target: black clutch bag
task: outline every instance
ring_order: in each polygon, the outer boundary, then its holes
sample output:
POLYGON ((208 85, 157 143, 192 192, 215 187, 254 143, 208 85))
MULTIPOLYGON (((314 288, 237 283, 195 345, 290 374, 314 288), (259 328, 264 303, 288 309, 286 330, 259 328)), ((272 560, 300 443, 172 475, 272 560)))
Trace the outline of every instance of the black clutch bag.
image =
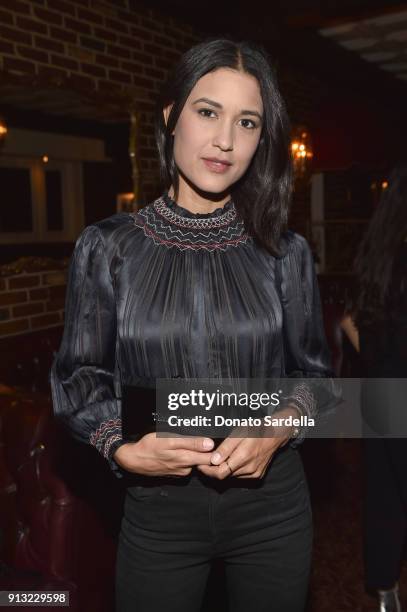
POLYGON ((156 423, 155 419, 156 407, 156 392, 155 388, 151 388, 135 386, 124 386, 122 390, 122 426, 123 438, 132 441, 136 441, 146 434, 156 431, 156 423))

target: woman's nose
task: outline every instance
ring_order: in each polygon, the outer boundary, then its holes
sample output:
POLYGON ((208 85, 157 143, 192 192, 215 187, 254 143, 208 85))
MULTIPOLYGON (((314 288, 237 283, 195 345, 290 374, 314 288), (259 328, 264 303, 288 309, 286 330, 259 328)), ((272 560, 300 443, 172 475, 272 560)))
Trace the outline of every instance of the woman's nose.
POLYGON ((218 122, 217 129, 214 136, 213 143, 214 145, 219 147, 223 151, 233 150, 233 126, 225 122, 218 122))

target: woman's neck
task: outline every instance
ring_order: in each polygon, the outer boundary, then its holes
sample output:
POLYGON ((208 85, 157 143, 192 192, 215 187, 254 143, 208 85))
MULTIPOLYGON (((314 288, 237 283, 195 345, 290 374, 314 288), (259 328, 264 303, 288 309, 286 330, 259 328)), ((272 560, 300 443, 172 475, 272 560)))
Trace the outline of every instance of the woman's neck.
POLYGON ((223 207, 230 199, 230 194, 223 194, 220 198, 218 194, 213 194, 213 198, 207 197, 198 193, 187 185, 185 185, 180 182, 178 196, 175 200, 173 185, 169 188, 168 193, 169 197, 175 201, 179 205, 193 213, 198 214, 207 214, 212 212, 219 208, 223 207))

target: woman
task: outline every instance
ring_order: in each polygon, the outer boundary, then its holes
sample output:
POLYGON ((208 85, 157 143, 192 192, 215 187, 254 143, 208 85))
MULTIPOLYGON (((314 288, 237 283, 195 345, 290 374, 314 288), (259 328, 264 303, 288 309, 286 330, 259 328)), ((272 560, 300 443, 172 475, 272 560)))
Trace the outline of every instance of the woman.
POLYGON ((349 307, 353 315, 346 317, 343 327, 361 356, 363 374, 367 379, 362 390, 362 410, 369 434, 363 441, 365 474, 364 547, 366 587, 378 595, 380 612, 401 612, 401 606, 398 594, 398 582, 407 534, 407 454, 405 408, 405 380, 407 376, 407 163, 403 162, 394 169, 389 180, 389 188, 385 191, 373 216, 359 250, 355 265, 358 287, 357 293, 349 307))
MULTIPOLYGON (((310 565, 312 529, 308 491, 296 444, 299 431, 288 426, 263 438, 227 438, 215 449, 213 440, 203 436, 166 438, 140 431, 136 442, 123 437, 122 398, 129 388, 153 388, 156 378, 258 378, 288 376, 323 377, 331 374, 322 323, 318 290, 309 246, 301 236, 284 230, 292 185, 288 117, 266 54, 252 45, 221 39, 196 45, 181 58, 164 89, 158 104, 156 135, 165 190, 162 196, 136 214, 119 213, 86 228, 78 239, 70 268, 64 339, 51 371, 55 411, 78 439, 92 443, 107 459, 118 477, 131 473, 133 480, 128 484, 118 552, 116 584, 118 612, 172 610, 191 612, 200 608, 211 560, 224 559, 230 605, 235 612, 255 606, 256 611, 298 612, 304 608, 310 565)), ((300 385, 280 410, 284 417, 312 412, 313 399, 300 385)), ((132 413, 140 413, 144 407, 135 398, 132 413)))

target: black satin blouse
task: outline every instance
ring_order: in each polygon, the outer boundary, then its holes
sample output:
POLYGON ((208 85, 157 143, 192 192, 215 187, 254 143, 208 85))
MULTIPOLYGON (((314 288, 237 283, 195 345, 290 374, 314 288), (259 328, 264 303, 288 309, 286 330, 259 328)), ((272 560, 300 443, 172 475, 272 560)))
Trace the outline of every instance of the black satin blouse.
POLYGON ((286 232, 282 239, 282 257, 276 258, 261 249, 246 232, 232 201, 208 214, 194 214, 177 204, 165 194, 137 213, 118 213, 85 228, 77 240, 69 268, 63 340, 52 366, 50 377, 55 415, 62 420, 76 439, 93 445, 103 454, 118 477, 123 476, 111 456, 122 442, 121 400, 123 385, 147 386, 157 378, 271 378, 285 376, 324 377, 332 375, 329 353, 324 333, 319 294, 312 256, 306 239, 292 232, 286 232))

